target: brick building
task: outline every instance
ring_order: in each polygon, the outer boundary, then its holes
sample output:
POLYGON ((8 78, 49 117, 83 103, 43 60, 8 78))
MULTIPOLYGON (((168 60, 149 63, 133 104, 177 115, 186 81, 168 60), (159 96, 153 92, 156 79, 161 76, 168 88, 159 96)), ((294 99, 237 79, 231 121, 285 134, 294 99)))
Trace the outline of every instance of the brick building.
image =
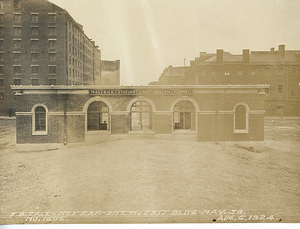
POLYGON ((159 80, 158 81, 150 82, 149 85, 167 85, 178 84, 183 80, 185 73, 186 72, 190 70, 190 68, 189 66, 173 67, 171 64, 170 66, 164 69, 163 72, 159 78, 159 80))
POLYGON ((216 53, 210 53, 200 52, 200 56, 195 58, 190 64, 189 70, 185 72, 184 77, 179 79, 170 77, 164 84, 191 85, 196 85, 200 84, 205 85, 226 85, 230 84, 234 85, 263 84, 270 84, 269 94, 265 98, 265 104, 266 116, 287 116, 300 117, 300 85, 300 50, 285 50, 285 45, 279 45, 278 50, 271 48, 270 51, 252 51, 245 49, 241 55, 236 55, 226 52, 221 49, 217 50, 216 53))
POLYGON ((0 115, 7 115, 10 108, 15 109, 12 91, 11 92, 10 85, 87 85, 100 84, 101 68, 100 70, 101 52, 98 46, 84 33, 83 26, 76 22, 66 10, 46 0, 0 0, 0 110, 0 115))
POLYGON ((162 139, 182 139, 198 141, 219 141, 262 142, 264 138, 264 97, 269 86, 265 85, 228 86, 220 85, 212 85, 208 86, 197 85, 193 86, 139 86, 135 87, 121 86, 12 86, 17 104, 16 120, 17 144, 18 149, 25 150, 37 149, 38 144, 44 149, 79 143, 95 143, 120 138, 120 136, 134 136, 139 135, 162 139))

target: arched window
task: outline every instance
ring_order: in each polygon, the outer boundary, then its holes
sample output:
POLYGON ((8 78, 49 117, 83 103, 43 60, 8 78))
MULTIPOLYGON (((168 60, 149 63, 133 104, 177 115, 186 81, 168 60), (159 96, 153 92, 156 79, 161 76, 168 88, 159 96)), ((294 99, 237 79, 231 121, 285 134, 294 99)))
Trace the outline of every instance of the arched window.
POLYGON ((132 104, 130 112, 131 112, 131 130, 151 130, 151 117, 152 109, 149 103, 145 101, 138 101, 132 104))
POLYGON ((195 128, 195 110, 194 106, 191 102, 187 101, 181 101, 177 103, 174 108, 174 129, 177 130, 194 130, 195 128))
POLYGON ((237 105, 235 109, 235 130, 240 131, 240 130, 245 131, 247 130, 247 110, 245 106, 243 105, 237 105))
POLYGON ((109 109, 107 105, 104 102, 100 101, 95 101, 89 105, 87 115, 87 130, 91 131, 100 130, 109 130, 109 109))
POLYGON ((39 106, 35 108, 35 119, 34 124, 36 133, 38 131, 46 131, 46 109, 44 107, 40 106, 39 106))

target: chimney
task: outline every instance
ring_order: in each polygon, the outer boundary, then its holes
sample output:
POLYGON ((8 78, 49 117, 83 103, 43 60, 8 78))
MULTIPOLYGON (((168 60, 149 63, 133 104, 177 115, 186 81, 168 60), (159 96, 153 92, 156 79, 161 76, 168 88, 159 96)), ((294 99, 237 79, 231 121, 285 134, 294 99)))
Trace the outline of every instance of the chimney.
POLYGON ((243 62, 247 64, 250 62, 249 49, 244 49, 243 52, 243 62))
POLYGON ((285 45, 280 45, 278 46, 279 54, 280 56, 284 58, 285 56, 285 45))
POLYGON ((223 49, 217 49, 217 63, 223 63, 223 49))
POLYGON ((269 51, 274 52, 275 50, 275 48, 273 47, 269 49, 271 50, 269 51))

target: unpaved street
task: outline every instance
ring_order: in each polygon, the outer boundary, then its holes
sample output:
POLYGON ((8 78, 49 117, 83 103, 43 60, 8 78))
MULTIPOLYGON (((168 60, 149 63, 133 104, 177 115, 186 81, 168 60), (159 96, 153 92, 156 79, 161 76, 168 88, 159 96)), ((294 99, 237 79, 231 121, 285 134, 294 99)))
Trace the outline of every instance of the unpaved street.
POLYGON ((277 119, 274 124, 270 120, 266 120, 266 150, 259 152, 251 152, 241 148, 229 146, 225 143, 173 141, 149 139, 123 139, 99 144, 74 147, 61 150, 21 153, 15 152, 15 120, 2 120, 1 125, 0 149, 1 163, 1 190, 0 203, 1 223, 86 223, 129 222, 223 222, 218 211, 243 210, 227 222, 299 222, 300 212, 300 129, 296 121, 284 122, 277 119), (46 211, 53 216, 44 217, 46 211))

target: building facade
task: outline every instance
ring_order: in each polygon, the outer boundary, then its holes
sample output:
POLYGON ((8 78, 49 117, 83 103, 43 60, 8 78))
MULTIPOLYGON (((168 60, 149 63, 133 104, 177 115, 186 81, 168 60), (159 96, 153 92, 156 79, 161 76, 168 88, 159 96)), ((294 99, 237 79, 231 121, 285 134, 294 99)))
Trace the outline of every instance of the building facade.
POLYGON ((226 86, 220 85, 198 86, 145 86, 133 87, 117 86, 113 87, 101 86, 13 86, 17 108, 16 117, 17 147, 22 150, 36 148, 37 144, 42 144, 42 149, 78 143, 85 144, 101 142, 120 138, 120 136, 135 136, 139 135, 162 139, 181 139, 197 141, 217 141, 262 142, 264 138, 264 97, 268 89, 269 85, 226 86))
POLYGON ((0 0, 0 108, 1 106, 0 115, 7 115, 8 111, 15 108, 12 92, 10 88, 11 85, 91 85, 100 83, 101 69, 100 71, 101 52, 96 44, 84 33, 83 26, 76 22, 66 10, 46 0, 0 0))
POLYGON ((159 78, 159 80, 158 81, 150 82, 149 85, 166 85, 181 84, 182 81, 186 72, 190 70, 190 66, 173 67, 171 64, 170 66, 164 69, 163 72, 159 78))
POLYGON ((269 84, 270 86, 268 95, 265 98, 265 104, 266 116, 285 116, 300 117, 300 50, 285 50, 285 45, 279 45, 278 50, 271 48, 270 51, 252 51, 245 49, 241 55, 236 55, 226 52, 221 49, 216 51, 216 53, 209 53, 201 52, 199 57, 196 57, 194 61, 191 61, 189 70, 185 72, 184 77, 179 79, 169 77, 168 84, 195 85, 220 85, 226 85, 230 84, 234 85, 263 84, 269 84))

